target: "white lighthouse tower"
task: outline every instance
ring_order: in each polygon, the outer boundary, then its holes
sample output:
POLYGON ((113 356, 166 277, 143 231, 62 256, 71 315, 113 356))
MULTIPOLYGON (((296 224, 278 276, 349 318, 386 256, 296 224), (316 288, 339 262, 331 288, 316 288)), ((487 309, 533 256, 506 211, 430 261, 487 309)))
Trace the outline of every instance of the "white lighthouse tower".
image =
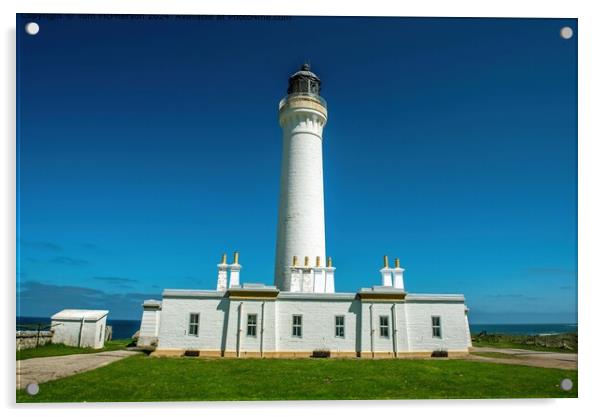
POLYGON ((288 95, 279 103, 279 122, 283 132, 283 146, 280 187, 279 213, 276 252, 274 284, 282 291, 325 292, 334 292, 333 268, 329 261, 328 265, 331 273, 327 274, 324 267, 326 261, 324 207, 322 150, 322 132, 327 120, 326 101, 320 97, 321 82, 317 75, 311 72, 308 64, 304 64, 301 69, 289 78, 288 95), (295 277, 299 276, 300 282, 291 284, 291 271, 295 272, 295 277), (297 265, 297 259, 306 261, 301 265, 297 265))

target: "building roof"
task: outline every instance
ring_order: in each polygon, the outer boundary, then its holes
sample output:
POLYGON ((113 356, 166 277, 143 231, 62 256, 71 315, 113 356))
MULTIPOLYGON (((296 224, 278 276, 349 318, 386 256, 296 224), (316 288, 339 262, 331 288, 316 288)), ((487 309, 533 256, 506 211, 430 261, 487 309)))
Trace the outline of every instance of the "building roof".
POLYGON ((255 295, 261 299, 261 296, 270 295, 270 298, 274 297, 280 300, 334 300, 332 301, 352 300, 358 297, 361 299, 381 299, 385 300, 394 299, 404 300, 408 302, 465 302, 464 294, 425 294, 407 293, 403 290, 390 287, 378 286, 374 286, 370 288, 362 288, 356 293, 319 293, 289 292, 279 291, 276 287, 258 284, 245 284, 242 286, 238 286, 230 288, 226 291, 204 290, 183 290, 167 289, 163 291, 163 297, 174 298, 221 298, 234 295, 238 296, 255 295))
POLYGON ((338 301, 344 300, 349 301, 356 299, 356 293, 319 293, 297 292, 280 292, 277 299, 290 300, 306 300, 329 301, 333 300, 338 301))
POLYGON ((311 67, 309 63, 304 63, 297 72, 296 72, 290 76, 290 78, 302 76, 314 78, 318 80, 319 80, 319 78, 315 73, 311 71, 311 67))
POLYGON ((431 302, 435 301, 458 302, 464 302, 465 298, 463 294, 418 294, 414 293, 412 294, 407 294, 406 301, 426 301, 431 302))
POLYGON ((107 310, 94 310, 72 309, 65 309, 51 316, 51 320, 83 320, 81 319, 90 320, 99 320, 108 315, 109 311, 107 310))
POLYGON ((223 291, 209 290, 201 290, 179 289, 165 289, 162 294, 163 297, 174 298, 222 298, 227 293, 223 291))
POLYGON ((153 299, 147 299, 149 300, 144 300, 143 305, 143 307, 155 307, 160 308, 161 306, 161 301, 153 299))

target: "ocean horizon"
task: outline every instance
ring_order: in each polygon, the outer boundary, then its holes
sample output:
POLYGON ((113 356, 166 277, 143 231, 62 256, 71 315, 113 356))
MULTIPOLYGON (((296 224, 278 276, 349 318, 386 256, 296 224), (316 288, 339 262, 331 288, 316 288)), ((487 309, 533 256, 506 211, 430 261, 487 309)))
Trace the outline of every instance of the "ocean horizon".
MULTIPOLYGON (((140 320, 109 319, 107 321, 107 325, 112 326, 112 339, 127 339, 132 337, 140 328, 140 320)), ((51 321, 49 317, 37 317, 17 316, 16 323, 16 330, 36 330, 38 325, 45 326, 49 326, 51 321)))
MULTIPOLYGON (((546 335, 566 333, 578 333, 578 323, 567 323, 523 324, 513 324, 495 323, 485 324, 479 323, 477 324, 470 324, 470 330, 472 334, 477 334, 484 331, 490 334, 496 333, 501 334, 532 335, 546 335)), ((140 320, 108 319, 107 324, 113 327, 113 339, 123 339, 130 338, 140 329, 140 320)), ((50 325, 50 317, 34 317, 18 316, 16 322, 17 326, 17 330, 25 330, 25 327, 30 327, 34 330, 38 324, 42 326, 46 326, 50 325)))

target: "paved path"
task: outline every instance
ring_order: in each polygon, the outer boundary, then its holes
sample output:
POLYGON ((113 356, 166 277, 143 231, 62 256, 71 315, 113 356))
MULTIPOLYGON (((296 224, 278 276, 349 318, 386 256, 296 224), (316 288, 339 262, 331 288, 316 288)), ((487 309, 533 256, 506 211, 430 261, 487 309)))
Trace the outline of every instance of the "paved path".
POLYGON ((475 347, 470 349, 473 352, 489 352, 502 353, 508 355, 512 355, 512 358, 498 358, 486 357, 474 355, 470 355, 468 359, 472 360, 510 364, 517 364, 541 367, 566 369, 571 370, 577 369, 577 353, 565 353, 537 351, 522 349, 511 349, 480 347, 475 347))
POLYGON ((25 388, 30 382, 41 383, 69 376, 104 366, 129 356, 139 354, 139 352, 123 350, 116 351, 108 351, 96 353, 35 358, 17 361, 16 369, 17 371, 17 389, 25 388))

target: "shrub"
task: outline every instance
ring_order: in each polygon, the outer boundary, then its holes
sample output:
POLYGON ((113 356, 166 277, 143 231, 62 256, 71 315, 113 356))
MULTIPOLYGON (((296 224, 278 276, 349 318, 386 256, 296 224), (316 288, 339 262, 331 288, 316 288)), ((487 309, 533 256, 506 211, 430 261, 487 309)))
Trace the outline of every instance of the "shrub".
POLYGON ((431 357, 448 357, 448 353, 447 350, 443 349, 438 349, 434 351, 433 351, 431 355, 431 357))
POLYGON ((331 354, 330 350, 324 349, 317 349, 312 352, 312 357, 315 358, 329 358, 331 354))

